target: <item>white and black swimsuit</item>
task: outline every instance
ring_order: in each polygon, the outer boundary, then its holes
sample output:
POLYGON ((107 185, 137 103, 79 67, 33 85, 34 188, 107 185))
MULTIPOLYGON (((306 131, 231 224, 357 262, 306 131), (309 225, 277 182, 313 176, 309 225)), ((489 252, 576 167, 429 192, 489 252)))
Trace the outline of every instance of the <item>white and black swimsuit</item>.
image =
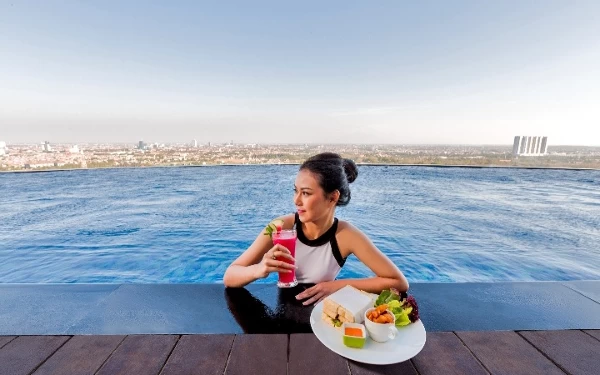
POLYGON ((338 225, 338 219, 334 217, 334 223, 325 233, 316 239, 312 240, 307 239, 302 230, 302 225, 296 212, 295 219, 295 227, 297 231, 297 235, 295 257, 297 267, 296 272, 296 277, 299 283, 316 283, 335 280, 344 264, 346 259, 342 257, 337 242, 335 234, 336 234, 338 225))

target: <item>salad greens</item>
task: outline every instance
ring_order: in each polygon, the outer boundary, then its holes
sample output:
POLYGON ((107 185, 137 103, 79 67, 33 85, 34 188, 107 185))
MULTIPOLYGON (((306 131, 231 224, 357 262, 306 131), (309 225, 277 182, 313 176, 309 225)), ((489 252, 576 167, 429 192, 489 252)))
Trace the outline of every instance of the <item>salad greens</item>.
POLYGON ((397 289, 391 288, 386 290, 382 291, 375 302, 375 307, 385 304, 387 305, 389 310, 395 315, 395 326, 404 326, 419 320, 418 306, 416 301, 413 296, 409 296, 403 299, 397 289))

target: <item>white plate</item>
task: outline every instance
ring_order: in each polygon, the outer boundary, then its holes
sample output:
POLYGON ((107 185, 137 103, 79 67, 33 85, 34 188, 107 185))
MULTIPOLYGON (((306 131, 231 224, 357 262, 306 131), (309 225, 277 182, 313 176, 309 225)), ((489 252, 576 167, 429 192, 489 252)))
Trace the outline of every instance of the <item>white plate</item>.
POLYGON ((360 349, 350 348, 344 345, 342 339, 342 331, 331 326, 322 321, 323 302, 321 301, 314 308, 310 317, 310 323, 316 337, 328 348, 334 352, 349 359, 364 363, 382 365, 402 362, 410 359, 415 356, 421 351, 425 344, 426 338, 426 332, 421 320, 403 327, 398 327, 398 332, 395 339, 382 343, 375 342, 368 337, 364 347, 360 349))

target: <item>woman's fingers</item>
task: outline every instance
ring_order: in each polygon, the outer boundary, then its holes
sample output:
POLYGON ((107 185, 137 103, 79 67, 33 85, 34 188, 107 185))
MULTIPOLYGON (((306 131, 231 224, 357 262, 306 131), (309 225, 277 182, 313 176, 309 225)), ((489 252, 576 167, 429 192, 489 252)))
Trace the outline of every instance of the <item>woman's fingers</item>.
POLYGON ((282 251, 277 250, 274 252, 274 256, 278 258, 285 258, 290 260, 291 261, 295 261, 295 260, 288 251, 287 253, 282 251))
POLYGON ((297 295, 296 299, 304 299, 309 298, 302 304, 306 305, 311 303, 315 301, 315 297, 318 297, 324 295, 324 293, 321 289, 320 285, 316 285, 307 289, 298 295, 297 295))
POLYGON ((291 252, 285 247, 279 244, 278 244, 273 247, 273 251, 282 254, 290 254, 291 256, 291 252))
POLYGON ((276 244, 273 248, 276 250, 284 251, 285 252, 290 253, 290 251, 284 246, 280 244, 276 244))
POLYGON ((295 260, 291 255, 291 253, 287 249, 283 247, 277 248, 274 247, 271 251, 265 253, 264 258, 272 258, 270 259, 284 258, 289 259, 289 260, 294 262, 295 260))
POLYGON ((309 297, 313 295, 317 292, 316 285, 314 286, 309 288, 300 293, 295 297, 298 299, 304 299, 309 297))
POLYGON ((268 264, 274 267, 281 268, 289 269, 291 270, 296 268, 296 266, 294 264, 290 264, 286 262, 277 260, 271 260, 268 264))
POLYGON ((270 267, 269 269, 268 267, 268 272, 271 273, 276 273, 274 272, 283 273, 291 273, 292 271, 288 269, 281 269, 274 267, 270 267))
POLYGON ((281 270, 282 272, 286 270, 292 270, 296 268, 295 264, 290 264, 286 262, 278 260, 268 259, 266 261, 266 265, 270 268, 277 270, 281 270))
POLYGON ((290 269, 275 267, 268 267, 267 269, 269 273, 276 272, 286 273, 290 273, 293 271, 290 269))
POLYGON ((312 297, 307 300, 303 302, 303 305, 309 305, 314 303, 320 300, 322 296, 323 292, 319 292, 315 294, 312 297))
POLYGON ((264 254, 263 259, 263 263, 267 274, 275 272, 288 273, 292 272, 297 267, 292 263, 295 263, 295 259, 291 255, 288 249, 278 244, 270 250, 264 254))

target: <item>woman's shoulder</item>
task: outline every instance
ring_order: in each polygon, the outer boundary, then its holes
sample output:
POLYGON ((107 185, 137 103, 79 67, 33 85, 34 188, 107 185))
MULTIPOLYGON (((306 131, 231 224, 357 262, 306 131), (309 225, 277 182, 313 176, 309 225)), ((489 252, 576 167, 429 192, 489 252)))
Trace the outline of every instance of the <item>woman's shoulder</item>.
POLYGON ((338 220, 338 227, 336 233, 336 239, 341 253, 343 257, 346 257, 353 253, 353 249, 359 244, 369 241, 366 235, 358 228, 349 222, 348 221, 338 220))
POLYGON ((348 221, 338 219, 338 225, 336 233, 337 236, 349 236, 362 235, 362 231, 348 221))

